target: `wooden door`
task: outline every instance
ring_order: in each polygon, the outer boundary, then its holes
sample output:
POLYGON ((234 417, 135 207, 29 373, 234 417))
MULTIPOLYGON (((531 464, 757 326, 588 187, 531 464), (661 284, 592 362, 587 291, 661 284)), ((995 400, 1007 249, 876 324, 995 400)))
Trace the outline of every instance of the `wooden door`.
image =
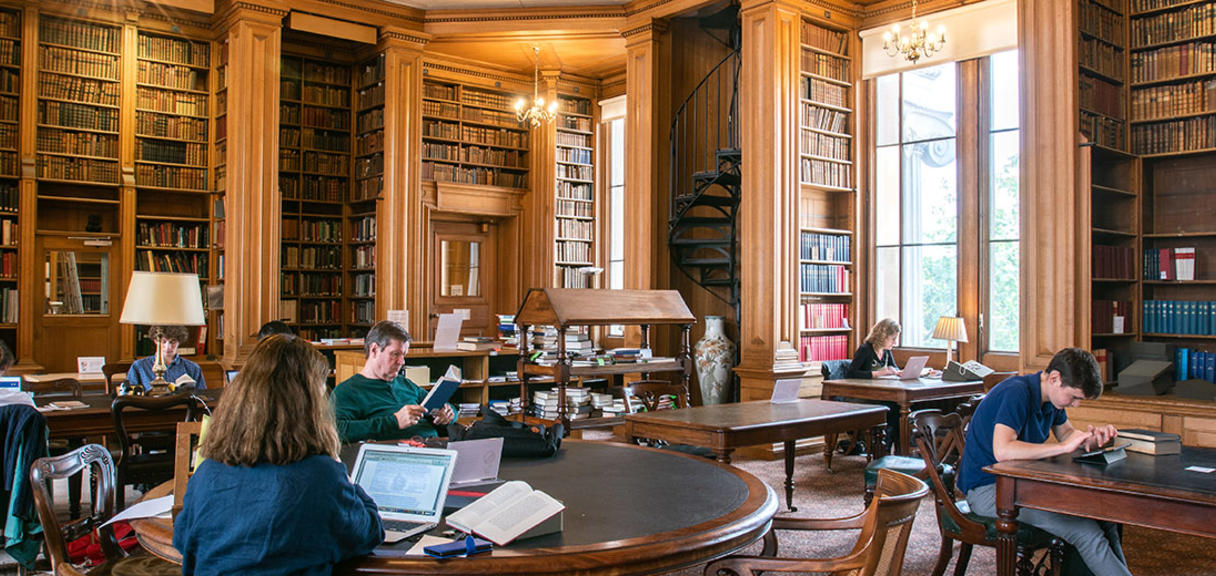
POLYGON ((121 266, 119 248, 103 239, 45 235, 37 237, 35 253, 39 259, 36 266, 39 276, 36 296, 34 357, 49 372, 75 372, 77 356, 103 356, 109 361, 119 361, 121 353, 119 318, 122 306, 122 279, 118 277, 121 266))
POLYGON ((461 336, 494 336, 498 333, 495 314, 503 311, 492 309, 497 291, 497 259, 496 224, 463 222, 433 221, 431 244, 433 257, 432 280, 430 288, 428 334, 419 339, 432 340, 439 315, 461 309, 469 309, 469 318, 462 323, 461 336))

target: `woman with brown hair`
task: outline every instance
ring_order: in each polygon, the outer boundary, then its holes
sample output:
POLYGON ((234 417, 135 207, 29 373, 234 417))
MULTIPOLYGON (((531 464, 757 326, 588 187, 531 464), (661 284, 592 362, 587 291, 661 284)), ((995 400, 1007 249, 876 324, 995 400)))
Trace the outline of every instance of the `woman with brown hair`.
POLYGON ((304 339, 273 335, 259 342, 236 379, 226 388, 222 402, 201 443, 200 454, 205 458, 191 479, 182 510, 175 519, 174 545, 182 554, 183 574, 330 574, 333 565, 345 559, 368 553, 383 540, 383 531, 375 503, 364 491, 348 480, 345 467, 338 461, 339 440, 325 382, 329 367, 323 356, 304 339))
POLYGON ((885 318, 876 323, 870 331, 865 341, 857 350, 846 374, 847 378, 859 378, 868 379, 898 373, 899 369, 894 360, 891 350, 898 342, 901 328, 898 322, 889 318, 885 318))

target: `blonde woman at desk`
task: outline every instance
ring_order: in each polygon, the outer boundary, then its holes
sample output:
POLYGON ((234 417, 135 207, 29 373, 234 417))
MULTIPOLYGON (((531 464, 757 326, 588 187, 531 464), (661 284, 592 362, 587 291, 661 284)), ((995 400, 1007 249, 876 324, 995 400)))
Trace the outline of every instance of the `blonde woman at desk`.
POLYGON ((847 378, 869 379, 899 373, 900 369, 895 363, 891 350, 897 345, 901 331, 899 323, 892 319, 887 318, 879 321, 871 329, 863 344, 858 348, 846 373, 847 378))
POLYGON ((368 553, 383 541, 384 534, 375 502, 360 487, 350 483, 345 466, 338 460, 338 434, 325 383, 330 366, 323 356, 305 339, 273 335, 259 342, 239 375, 226 389, 222 402, 200 445, 200 454, 205 458, 191 478, 181 511, 175 519, 173 545, 182 554, 182 573, 198 576, 216 575, 329 574, 336 562, 368 553))

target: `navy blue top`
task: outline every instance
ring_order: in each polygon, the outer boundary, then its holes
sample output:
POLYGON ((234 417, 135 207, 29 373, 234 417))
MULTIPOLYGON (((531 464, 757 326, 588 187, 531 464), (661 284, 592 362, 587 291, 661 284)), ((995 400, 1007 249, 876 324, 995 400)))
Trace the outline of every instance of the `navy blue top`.
POLYGON ((1043 402, 1040 381, 1041 372, 1027 375, 1011 377, 994 387, 979 404, 968 427, 956 487, 964 494, 977 487, 995 483, 995 476, 983 471, 984 467, 997 463, 993 449, 994 430, 996 424, 1003 424, 1015 430, 1019 441, 1040 444, 1048 439, 1053 428, 1067 422, 1066 410, 1057 408, 1049 401, 1043 402))
MULTIPOLYGON (((177 355, 172 363, 168 364, 164 377, 167 382, 176 382, 183 374, 191 377, 195 382, 195 389, 200 390, 207 389, 201 369, 197 363, 177 355)), ((142 385, 147 392, 151 389, 150 382, 156 379, 151 367, 155 364, 155 356, 149 356, 133 362, 128 372, 124 386, 142 385)))
POLYGON ((230 466, 209 460, 204 461, 190 480, 183 506, 174 523, 174 546, 182 555, 182 574, 187 575, 330 575, 333 565, 345 559, 369 553, 383 541, 384 535, 375 503, 362 489, 349 481, 344 465, 324 455, 315 455, 287 465, 259 464, 253 467, 230 466))

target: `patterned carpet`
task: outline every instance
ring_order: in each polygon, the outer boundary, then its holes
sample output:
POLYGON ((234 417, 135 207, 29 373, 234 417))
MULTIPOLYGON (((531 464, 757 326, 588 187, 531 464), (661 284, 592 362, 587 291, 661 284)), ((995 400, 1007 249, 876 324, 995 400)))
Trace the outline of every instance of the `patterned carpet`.
MULTIPOLYGON (((833 460, 834 474, 826 471, 821 453, 797 457, 794 477, 796 486, 794 504, 798 509, 796 517, 843 517, 859 512, 862 508, 864 458, 835 456, 833 460)), ((1125 552, 1132 573, 1138 576, 1195 576, 1216 574, 1216 541, 1127 526, 1125 530, 1125 552)), ((936 562, 940 541, 932 501, 929 497, 923 501, 915 521, 905 560, 904 575, 930 575, 936 562)), ((788 535, 780 537, 781 555, 793 557, 832 557, 846 554, 854 542, 857 531, 788 535)), ((734 463, 774 487, 784 504, 784 462, 751 460, 734 463)), ((975 547, 966 574, 973 575, 995 575, 995 549, 975 547)), ((704 565, 672 573, 681 576, 700 576, 704 565)), ((757 553, 760 546, 754 545, 744 553, 757 553)), ((953 560, 945 573, 953 575, 953 560)))
MULTIPOLYGON (((821 454, 798 456, 795 471, 795 491, 794 504, 800 510, 793 515, 808 517, 839 517, 858 513, 862 507, 862 474, 865 463, 864 458, 836 456, 833 463, 834 473, 826 472, 821 454)), ((1127 526, 1125 530, 1125 552, 1134 575, 1141 576, 1189 576, 1216 575, 1216 541, 1127 526)), ((905 561, 905 575, 929 575, 936 562, 940 541, 931 500, 925 499, 916 518, 905 561)), ((801 557, 830 557, 842 555, 852 547, 856 531, 783 536, 780 541, 782 556, 801 557)), ((784 461, 746 460, 736 462, 737 466, 755 475, 773 487, 784 505, 784 461)), ((966 573, 974 576, 995 574, 995 549, 976 547, 966 573)), ((0 576, 17 574, 9 558, 0 551, 0 576)), ((704 565, 670 573, 679 576, 701 576, 704 565)), ((132 490, 128 492, 128 501, 133 502, 140 496, 132 490)), ((756 553, 760 549, 756 543, 743 552, 756 553)), ((946 574, 953 574, 953 561, 946 574)))

